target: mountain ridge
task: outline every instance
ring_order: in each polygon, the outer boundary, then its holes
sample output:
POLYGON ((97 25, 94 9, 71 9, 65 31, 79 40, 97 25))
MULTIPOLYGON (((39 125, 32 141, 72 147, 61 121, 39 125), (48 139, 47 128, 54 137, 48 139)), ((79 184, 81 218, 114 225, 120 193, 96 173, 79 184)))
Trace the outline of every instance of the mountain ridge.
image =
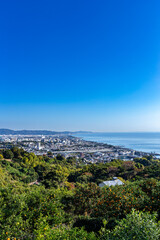
POLYGON ((56 135, 60 134, 67 135, 79 133, 92 133, 88 131, 74 131, 76 132, 68 131, 59 131, 43 130, 16 130, 1 128, 0 131, 0 135, 56 135))

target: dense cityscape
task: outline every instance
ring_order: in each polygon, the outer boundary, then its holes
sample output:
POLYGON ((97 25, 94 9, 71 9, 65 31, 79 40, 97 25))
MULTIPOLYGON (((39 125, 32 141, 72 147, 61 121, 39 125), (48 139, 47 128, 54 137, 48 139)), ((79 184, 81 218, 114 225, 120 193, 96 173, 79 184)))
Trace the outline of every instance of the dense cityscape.
POLYGON ((58 134, 60 135, 48 135, 50 136, 42 135, 0 135, 0 148, 3 149, 10 148, 13 146, 17 146, 23 149, 28 152, 33 153, 37 155, 48 155, 53 158, 60 154, 66 158, 71 157, 76 157, 77 161, 81 160, 84 164, 97 163, 101 162, 105 163, 115 159, 126 160, 132 160, 137 157, 140 157, 152 155, 155 160, 158 155, 154 153, 148 153, 120 147, 121 146, 114 146, 107 144, 90 141, 86 141, 80 138, 70 135, 64 135, 58 134))

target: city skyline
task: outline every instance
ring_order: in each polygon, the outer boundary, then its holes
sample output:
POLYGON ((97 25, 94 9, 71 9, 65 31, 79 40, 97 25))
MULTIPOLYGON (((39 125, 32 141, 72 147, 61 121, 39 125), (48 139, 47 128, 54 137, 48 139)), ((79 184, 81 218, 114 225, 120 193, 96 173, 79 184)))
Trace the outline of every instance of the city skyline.
POLYGON ((150 1, 116 1, 112 2, 104 1, 83 1, 79 2, 71 1, 33 1, 22 2, 17 0, 13 2, 9 0, 1 4, 0 14, 1 22, 0 31, 1 35, 0 42, 0 81, 1 85, 0 102, 0 128, 19 129, 43 129, 57 131, 82 131, 105 132, 160 132, 160 30, 160 23, 159 12, 160 4, 158 0, 150 1))

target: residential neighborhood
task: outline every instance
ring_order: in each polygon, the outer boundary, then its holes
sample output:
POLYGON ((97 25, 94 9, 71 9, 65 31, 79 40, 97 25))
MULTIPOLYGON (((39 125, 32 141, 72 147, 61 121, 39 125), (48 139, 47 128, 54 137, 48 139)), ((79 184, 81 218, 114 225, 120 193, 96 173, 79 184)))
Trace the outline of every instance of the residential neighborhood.
MULTIPOLYGON (((44 135, 0 135, 0 148, 10 148, 13 146, 17 146, 23 149, 28 152, 32 152, 37 155, 48 155, 53 158, 59 154, 66 158, 71 157, 76 157, 77 161, 81 160, 85 164, 98 163, 103 162, 101 163, 109 162, 115 159, 120 159, 125 161, 132 160, 138 157, 142 157, 147 155, 151 155, 151 153, 142 152, 118 146, 115 146, 103 143, 99 143, 91 141, 86 141, 80 138, 70 135, 64 135, 58 134, 60 135, 52 135, 48 136, 44 135)), ((152 154, 155 159, 157 156, 156 154, 152 154)))

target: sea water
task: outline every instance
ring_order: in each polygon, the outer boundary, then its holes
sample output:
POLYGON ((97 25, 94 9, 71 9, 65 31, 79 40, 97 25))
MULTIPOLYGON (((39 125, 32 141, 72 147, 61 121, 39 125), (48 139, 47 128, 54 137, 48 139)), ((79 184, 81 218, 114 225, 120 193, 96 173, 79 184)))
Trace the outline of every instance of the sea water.
POLYGON ((88 141, 93 141, 101 143, 105 143, 117 146, 125 147, 128 148, 149 153, 155 153, 160 154, 160 132, 149 133, 145 132, 141 133, 140 132, 136 133, 79 133, 74 136, 76 136, 88 141))

